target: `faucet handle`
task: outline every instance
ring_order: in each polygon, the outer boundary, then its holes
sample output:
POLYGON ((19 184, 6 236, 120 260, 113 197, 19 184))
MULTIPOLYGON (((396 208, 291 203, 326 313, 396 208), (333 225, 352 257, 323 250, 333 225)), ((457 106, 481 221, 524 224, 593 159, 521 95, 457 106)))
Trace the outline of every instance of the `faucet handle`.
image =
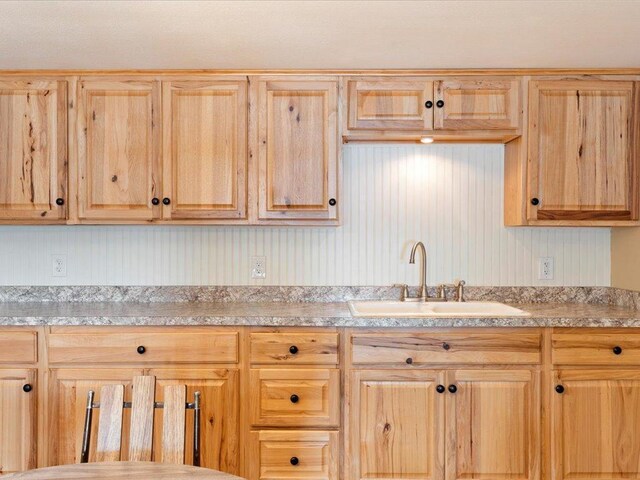
POLYGON ((458 280, 455 285, 457 290, 456 296, 456 300, 459 302, 464 302, 466 301, 464 297, 464 287, 467 283, 463 280, 458 280))
POLYGON ((443 284, 439 284, 438 286, 437 284, 437 289, 436 298, 441 299, 447 300, 446 289, 447 285, 443 284))
POLYGON ((400 297, 400 301, 405 301, 409 294, 408 289, 408 285, 406 284, 393 284, 392 286, 397 288, 401 288, 400 297))

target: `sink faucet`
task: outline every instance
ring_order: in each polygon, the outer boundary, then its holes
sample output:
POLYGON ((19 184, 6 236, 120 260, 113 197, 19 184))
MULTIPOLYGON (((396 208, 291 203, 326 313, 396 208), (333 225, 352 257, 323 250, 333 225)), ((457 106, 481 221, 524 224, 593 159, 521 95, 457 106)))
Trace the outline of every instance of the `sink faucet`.
POLYGON ((413 245, 410 255, 409 262, 411 264, 415 264, 415 258, 416 252, 419 248, 422 255, 422 261, 420 273, 420 288, 418 297, 412 297, 406 298, 411 300, 420 301, 426 301, 427 297, 426 277, 427 263, 427 255, 426 250, 424 245, 420 240, 413 245))

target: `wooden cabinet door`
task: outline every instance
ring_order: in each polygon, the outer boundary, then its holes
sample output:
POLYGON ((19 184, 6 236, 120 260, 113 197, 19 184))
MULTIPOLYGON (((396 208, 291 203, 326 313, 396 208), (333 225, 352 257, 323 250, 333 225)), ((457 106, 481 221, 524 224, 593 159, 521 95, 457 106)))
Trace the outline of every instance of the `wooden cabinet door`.
POLYGON ((169 198, 171 203, 164 207, 164 219, 246 219, 247 183, 247 80, 232 80, 202 81, 192 80, 188 81, 168 81, 163 83, 163 196, 169 198))
POLYGON ((67 189, 67 84, 63 81, 34 80, 0 80, 0 221, 38 221, 49 222, 66 218, 67 189))
POLYGON ((32 469, 36 467, 36 371, 29 369, 0 369, 0 431, 1 435, 0 448, 0 475, 7 473, 32 469), (24 386, 29 385, 31 389, 24 386))
MULTIPOLYGON (((187 385, 187 401, 192 403, 196 390, 201 392, 200 446, 201 456, 201 466, 234 474, 239 473, 239 377, 237 369, 199 369, 182 368, 178 369, 151 369, 144 374, 156 376, 156 401, 163 401, 163 388, 168 385, 187 385)), ((193 458, 193 410, 188 410, 186 414, 185 453, 185 463, 192 464, 193 458)), ((162 426, 162 410, 155 411, 154 428, 154 461, 162 461, 157 456, 161 450, 162 426)))
POLYGON ((417 131, 432 130, 434 105, 433 98, 433 81, 417 78, 392 78, 388 79, 351 80, 347 81, 348 108, 348 127, 352 130, 412 130, 417 131))
MULTIPOLYGON (((49 427, 48 445, 49 461, 51 465, 79 463, 82 449, 82 437, 88 393, 92 389, 95 393, 94 402, 100 402, 100 390, 102 386, 110 384, 118 384, 125 385, 125 401, 131 401, 131 384, 134 376, 142 375, 142 369, 131 369, 127 368, 117 369, 89 368, 91 369, 55 369, 50 371, 50 386, 48 411, 49 427)), ((123 417, 122 442, 121 449, 121 460, 126 460, 128 456, 130 409, 125 409, 123 417)), ((90 441, 89 462, 95 461, 95 449, 97 441, 97 435, 99 411, 95 410, 93 418, 90 441)))
POLYGON ((633 139, 634 103, 634 82, 612 81, 567 81, 534 81, 530 82, 529 119, 529 178, 528 219, 533 220, 634 220, 638 218, 638 157, 633 148, 633 139))
POLYGON ((337 80, 327 78, 312 80, 260 80, 258 96, 259 176, 259 219, 333 220, 338 219, 339 149, 337 119, 337 80))
POLYGON ((434 109, 434 128, 452 130, 514 130, 518 128, 520 115, 520 82, 515 79, 459 79, 443 80, 435 82, 434 109))
POLYGON ((640 479, 640 437, 637 432, 640 422, 640 372, 636 370, 603 369, 599 370, 562 370, 554 372, 551 412, 552 419, 551 442, 552 471, 554 480, 569 479, 640 479), (562 393, 555 390, 559 386, 562 393))
POLYGON ((160 87, 158 82, 147 80, 127 80, 82 78, 78 86, 78 202, 80 220, 110 220, 133 221, 150 220, 159 216, 161 209, 160 205, 154 206, 152 202, 153 197, 161 200, 160 169, 160 87))
POLYGON ((540 447, 539 426, 540 422, 539 373, 531 370, 505 370, 458 370, 447 373, 447 386, 454 385, 458 390, 453 394, 447 391, 447 442, 446 479, 451 480, 473 479, 482 480, 514 479, 523 480, 538 480, 540 475, 540 447))
POLYGON ((382 370, 370 371, 365 370, 352 372, 349 408, 350 435, 346 463, 350 480, 361 480, 375 478, 383 479, 440 480, 444 478, 444 409, 447 394, 436 393, 436 385, 444 383, 444 374, 440 372, 421 370, 406 371, 394 370, 382 370))

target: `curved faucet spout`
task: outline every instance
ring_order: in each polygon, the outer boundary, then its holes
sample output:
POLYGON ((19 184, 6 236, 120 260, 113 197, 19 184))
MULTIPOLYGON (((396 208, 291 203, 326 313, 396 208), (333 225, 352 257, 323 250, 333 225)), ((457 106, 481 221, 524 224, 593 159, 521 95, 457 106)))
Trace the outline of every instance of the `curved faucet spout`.
POLYGON ((410 256, 409 261, 410 264, 415 264, 415 258, 416 250, 420 249, 422 256, 422 263, 420 273, 420 290, 419 299, 426 300, 427 296, 426 278, 427 262, 427 254, 426 249, 424 245, 420 240, 413 245, 410 256))

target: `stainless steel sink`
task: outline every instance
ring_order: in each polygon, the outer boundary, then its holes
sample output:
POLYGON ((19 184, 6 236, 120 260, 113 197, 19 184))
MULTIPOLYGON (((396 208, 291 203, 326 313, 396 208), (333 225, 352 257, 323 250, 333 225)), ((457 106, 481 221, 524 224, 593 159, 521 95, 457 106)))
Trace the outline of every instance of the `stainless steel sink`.
POLYGON ((436 303, 422 302, 378 301, 349 301, 349 307, 354 317, 414 317, 418 318, 455 317, 523 317, 530 316, 529 313, 502 303, 474 301, 466 302, 440 302, 436 303))

